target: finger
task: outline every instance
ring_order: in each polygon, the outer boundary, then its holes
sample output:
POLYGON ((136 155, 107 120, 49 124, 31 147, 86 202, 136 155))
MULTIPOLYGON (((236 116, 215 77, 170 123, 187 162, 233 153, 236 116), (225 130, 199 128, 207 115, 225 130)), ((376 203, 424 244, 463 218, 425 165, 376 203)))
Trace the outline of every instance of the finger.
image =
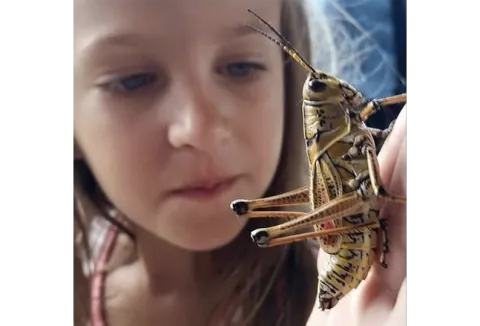
POLYGON ((381 174, 382 180, 387 187, 390 186, 391 180, 398 155, 398 153, 395 153, 396 149, 400 148, 401 144, 404 140, 406 136, 406 104, 397 118, 393 129, 391 133, 387 138, 383 145, 378 157, 379 164, 381 168, 381 174))
MULTIPOLYGON (((389 248, 389 252, 386 257, 388 265, 388 269, 375 265, 364 287, 358 308, 366 310, 371 306, 379 304, 379 300, 393 308, 398 292, 406 275, 406 205, 386 202, 380 214, 382 218, 386 218, 388 222, 389 248)), ((393 195, 406 196, 406 110, 404 109, 400 114, 393 130, 390 136, 385 143, 379 156, 380 171, 382 180, 389 192, 393 195)), ((379 248, 383 248, 380 242, 379 248)))
MULTIPOLYGON (((390 253, 388 253, 389 265, 388 269, 380 268, 376 268, 375 272, 377 272, 383 282, 382 287, 389 291, 394 301, 406 274, 406 204, 399 204, 387 202, 381 212, 382 216, 388 220, 388 224, 390 245, 390 253)), ((406 154, 407 149, 406 144, 406 109, 404 108, 401 112, 398 119, 399 123, 396 129, 392 133, 393 137, 387 146, 385 152, 380 153, 381 157, 379 159, 380 168, 385 174, 382 178, 389 192, 394 195, 402 196, 406 196, 406 154)))
POLYGON ((407 324, 406 315, 406 287, 407 282, 406 277, 402 283, 402 284, 393 310, 391 314, 387 323, 387 326, 403 326, 407 324))

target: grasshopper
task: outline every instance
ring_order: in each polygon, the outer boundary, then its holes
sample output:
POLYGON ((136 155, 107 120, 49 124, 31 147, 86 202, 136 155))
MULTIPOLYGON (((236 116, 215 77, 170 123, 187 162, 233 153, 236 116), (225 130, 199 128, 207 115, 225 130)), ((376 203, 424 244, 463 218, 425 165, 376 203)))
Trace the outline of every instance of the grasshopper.
POLYGON ((302 108, 304 127, 304 137, 309 166, 309 185, 278 195, 251 200, 239 199, 232 202, 230 206, 236 215, 248 218, 290 218, 287 222, 275 226, 257 229, 251 232, 251 238, 260 247, 269 247, 312 239, 316 239, 321 249, 330 255, 330 260, 319 273, 318 290, 319 307, 323 310, 331 309, 344 297, 361 283, 367 276, 376 259, 377 238, 381 233, 383 240, 383 247, 380 257, 380 264, 387 269, 386 256, 389 250, 389 239, 386 219, 380 219, 380 209, 383 201, 388 201, 406 204, 406 198, 394 196, 385 190, 380 177, 375 140, 383 142, 392 131, 395 120, 384 130, 367 127, 365 121, 384 106, 399 103, 406 103, 406 94, 372 100, 368 100, 356 89, 344 81, 313 68, 272 25, 251 10, 246 9, 278 37, 277 39, 254 27, 247 25, 282 48, 292 59, 303 67, 308 73, 302 92, 303 98, 302 108), (256 211, 254 209, 292 206, 310 205, 309 213, 293 211, 256 211), (287 235, 285 234, 312 226, 313 231, 287 235))

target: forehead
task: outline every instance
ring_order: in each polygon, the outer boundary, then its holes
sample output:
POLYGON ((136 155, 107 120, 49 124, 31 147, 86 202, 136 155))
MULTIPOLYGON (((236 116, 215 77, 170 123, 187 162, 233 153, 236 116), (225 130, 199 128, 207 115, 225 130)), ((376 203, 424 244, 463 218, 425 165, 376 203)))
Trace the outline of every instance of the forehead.
POLYGON ((158 37, 188 38, 202 33, 220 37, 223 36, 249 34, 251 30, 243 26, 248 23, 258 27, 262 27, 253 16, 246 11, 248 7, 278 27, 281 0, 139 0, 75 0, 75 42, 87 39, 92 42, 100 38, 118 42, 122 40, 126 41, 134 35, 152 38, 158 37))

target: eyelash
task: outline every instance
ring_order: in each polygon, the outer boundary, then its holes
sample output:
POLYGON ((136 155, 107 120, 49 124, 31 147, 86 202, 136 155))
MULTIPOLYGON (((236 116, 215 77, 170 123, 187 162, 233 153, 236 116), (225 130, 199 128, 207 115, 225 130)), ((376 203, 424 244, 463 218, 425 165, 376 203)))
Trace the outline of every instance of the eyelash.
POLYGON ((242 79, 246 78, 251 77, 251 75, 259 71, 263 71, 266 70, 265 66, 257 63, 251 62, 233 62, 235 63, 230 63, 225 66, 220 68, 218 71, 221 75, 226 75, 227 77, 231 77, 235 79, 242 79), (240 65, 240 69, 243 68, 247 68, 247 71, 243 70, 245 74, 239 75, 241 76, 229 75, 228 69, 230 68, 234 68, 234 67, 238 68, 240 65))
POLYGON ((126 92, 132 92, 137 91, 143 87, 147 86, 157 81, 159 79, 155 73, 150 73, 142 72, 119 78, 109 82, 104 85, 111 91, 126 92))
MULTIPOLYGON (((104 84, 103 86, 107 88, 109 91, 120 92, 133 92, 138 91, 158 81, 158 76, 154 73, 142 72, 118 78, 104 84)), ((255 72, 267 70, 264 65, 252 62, 233 62, 235 63, 230 63, 220 68, 217 72, 222 75, 235 79, 245 79, 251 77, 255 72), (230 69, 240 68, 240 73, 237 69, 236 73, 230 69)))

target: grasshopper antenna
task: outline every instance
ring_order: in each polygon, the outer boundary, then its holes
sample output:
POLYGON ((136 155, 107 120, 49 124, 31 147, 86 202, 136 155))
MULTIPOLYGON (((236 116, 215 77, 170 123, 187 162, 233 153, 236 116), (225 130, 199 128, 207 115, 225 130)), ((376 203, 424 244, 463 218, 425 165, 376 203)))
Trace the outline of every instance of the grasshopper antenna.
POLYGON ((270 40, 283 49, 287 53, 291 56, 290 57, 311 73, 316 76, 320 75, 302 56, 298 53, 286 38, 282 35, 269 23, 262 18, 257 14, 250 9, 246 10, 253 15, 261 22, 265 25, 276 35, 282 40, 280 41, 272 37, 266 33, 250 25, 245 25, 254 30, 270 40))

